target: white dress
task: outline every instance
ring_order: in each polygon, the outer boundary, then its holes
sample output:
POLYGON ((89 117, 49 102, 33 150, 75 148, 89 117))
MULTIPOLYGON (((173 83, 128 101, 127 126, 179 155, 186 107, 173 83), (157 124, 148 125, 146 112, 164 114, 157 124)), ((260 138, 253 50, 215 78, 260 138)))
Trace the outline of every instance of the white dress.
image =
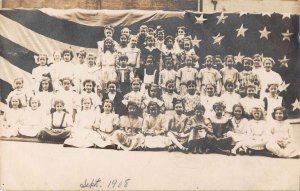
POLYGON ((24 109, 22 109, 18 108, 18 109, 9 108, 5 111, 4 115, 4 119, 5 125, 2 126, 2 129, 0 129, 0 137, 11 137, 16 136, 18 135, 18 131, 22 124, 23 115, 24 113, 24 109))
POLYGON ((245 146, 252 149, 257 150, 261 150, 265 149, 265 147, 270 137, 270 129, 267 124, 266 121, 262 120, 250 120, 248 123, 247 133, 247 137, 246 144, 245 146))
POLYGON ((42 108, 39 108, 35 110, 30 109, 32 108, 27 108, 22 116, 22 124, 19 129, 19 134, 29 137, 35 137, 46 125, 45 123, 46 115, 42 110, 42 108))
POLYGON ((227 136, 230 137, 232 137, 234 142, 238 142, 246 140, 247 136, 247 128, 248 120, 245 118, 240 119, 242 120, 236 120, 236 119, 234 116, 231 120, 233 127, 232 131, 227 132, 227 136))
POLYGON ((40 91, 36 93, 36 97, 40 100, 41 105, 40 107, 41 111, 45 113, 46 114, 50 114, 50 111, 53 106, 52 105, 54 96, 53 92, 42 91, 41 93, 40 91))

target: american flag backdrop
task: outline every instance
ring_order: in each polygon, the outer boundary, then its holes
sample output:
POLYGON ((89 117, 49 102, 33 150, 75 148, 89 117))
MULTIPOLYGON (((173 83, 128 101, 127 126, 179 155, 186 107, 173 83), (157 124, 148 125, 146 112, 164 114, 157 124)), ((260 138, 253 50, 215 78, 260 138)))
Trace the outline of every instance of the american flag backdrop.
POLYGON ((111 25, 115 27, 114 39, 118 41, 120 30, 125 26, 130 28, 133 34, 137 33, 140 25, 145 24, 160 26, 165 29, 165 36, 170 35, 175 36, 177 26, 186 26, 193 40, 194 47, 200 59, 199 63, 203 64, 204 57, 209 54, 225 56, 229 54, 234 55, 237 62, 244 56, 252 56, 257 53, 267 57, 272 57, 276 63, 273 69, 280 74, 285 83, 281 90, 290 116, 300 117, 300 79, 299 26, 299 15, 271 13, 224 13, 220 12, 212 13, 184 12, 150 11, 125 10, 121 11, 99 10, 62 10, 46 9, 34 10, 16 9, 14 10, 0 10, 0 69, 1 101, 3 102, 12 88, 13 79, 18 76, 22 76, 30 84, 32 68, 37 67, 34 60, 34 55, 41 53, 52 54, 54 50, 61 50, 67 48, 77 51, 81 48, 96 52, 97 48, 97 41, 104 39, 104 25, 111 25))

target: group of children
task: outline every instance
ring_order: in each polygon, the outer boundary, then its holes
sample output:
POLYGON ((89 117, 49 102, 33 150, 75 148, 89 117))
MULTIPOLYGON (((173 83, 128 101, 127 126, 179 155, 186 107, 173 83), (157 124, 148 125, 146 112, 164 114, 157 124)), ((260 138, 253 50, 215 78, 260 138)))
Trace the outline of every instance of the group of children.
POLYGON ((61 142, 66 146, 112 148, 127 150, 168 149, 168 151, 179 150, 183 152, 202 153, 212 152, 230 155, 243 154, 252 154, 260 150, 267 150, 274 155, 281 157, 295 157, 299 155, 293 140, 292 128, 286 120, 287 116, 282 99, 279 95, 279 88, 282 83, 280 75, 272 70, 275 61, 271 57, 262 58, 259 54, 255 54, 252 58, 248 57, 243 58, 242 63, 235 63, 234 56, 228 55, 223 59, 219 56, 206 55, 204 64, 200 63, 199 57, 194 49, 192 41, 185 27, 179 27, 176 36, 165 36, 163 27, 157 27, 142 25, 138 34, 134 36, 129 28, 122 28, 119 43, 113 39, 114 33, 113 27, 105 27, 103 40, 98 42, 98 50, 97 54, 80 50, 76 55, 75 59, 72 50, 55 51, 51 62, 46 54, 41 54, 36 57, 36 62, 39 66, 33 69, 32 74, 33 86, 25 88, 24 78, 15 78, 13 86, 14 90, 6 98, 8 108, 1 113, 1 127, 0 136, 9 137, 15 136, 30 137, 36 137, 41 140, 48 141, 61 142))

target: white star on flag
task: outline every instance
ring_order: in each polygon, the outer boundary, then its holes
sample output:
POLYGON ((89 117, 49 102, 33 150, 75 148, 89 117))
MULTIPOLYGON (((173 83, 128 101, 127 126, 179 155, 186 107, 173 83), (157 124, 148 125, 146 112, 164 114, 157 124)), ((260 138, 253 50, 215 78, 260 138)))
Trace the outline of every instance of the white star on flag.
POLYGON ((295 102, 291 105, 293 105, 293 111, 297 109, 300 109, 300 103, 297 98, 296 98, 295 102))
POLYGON ((290 33, 288 29, 285 33, 281 33, 283 37, 282 41, 283 39, 283 41, 286 40, 290 41, 290 37, 295 33, 290 33))
POLYGON ((193 46, 197 46, 199 49, 199 44, 202 40, 199 39, 199 41, 196 35, 192 41, 191 39, 193 46))
POLYGON ((280 92, 287 91, 287 89, 290 85, 290 83, 286 84, 285 81, 280 85, 279 85, 278 89, 280 92))
POLYGON ((217 24, 223 23, 224 24, 225 23, 225 19, 229 17, 228 16, 224 16, 224 13, 221 13, 221 15, 216 17, 218 18, 217 24))
POLYGON ((234 56, 234 59, 236 63, 242 63, 242 59, 245 57, 241 55, 241 52, 239 52, 237 56, 234 56))
POLYGON ((263 30, 259 30, 260 35, 260 39, 264 38, 268 39, 268 35, 272 32, 268 31, 267 30, 265 26, 263 30))
POLYGON ((237 33, 237 37, 241 36, 244 37, 245 37, 245 33, 248 29, 249 28, 244 28, 243 23, 240 28, 236 29, 237 33))
POLYGON ((282 19, 289 18, 291 18, 291 14, 287 13, 283 13, 282 15, 282 19))
POLYGON ((247 12, 240 12, 239 15, 239 17, 242 17, 243 15, 247 15, 247 12))
POLYGON ((221 36, 220 33, 216 36, 213 36, 214 41, 213 44, 219 44, 220 45, 221 44, 221 40, 225 37, 223 36, 221 36))
POLYGON ((196 21, 195 24, 203 24, 204 22, 204 21, 208 20, 204 18, 202 13, 199 17, 195 17, 196 21))
POLYGON ((262 16, 266 16, 271 17, 272 13, 268 12, 270 13, 262 13, 262 16))
POLYGON ((283 59, 279 59, 280 64, 281 63, 280 67, 284 67, 282 66, 287 67, 288 67, 288 61, 291 59, 287 59, 286 54, 283 59))

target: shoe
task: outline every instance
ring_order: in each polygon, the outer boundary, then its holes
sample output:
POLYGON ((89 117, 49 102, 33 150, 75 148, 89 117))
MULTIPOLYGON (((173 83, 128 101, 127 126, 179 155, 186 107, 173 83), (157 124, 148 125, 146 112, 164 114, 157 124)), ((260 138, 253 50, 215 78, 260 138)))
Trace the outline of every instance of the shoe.
POLYGON ((247 149, 246 153, 251 156, 253 156, 255 153, 255 151, 251 149, 247 149))
POLYGON ((231 154, 232 156, 236 156, 237 153, 235 152, 237 151, 231 150, 231 154))
POLYGON ((199 146, 198 153, 199 154, 203 154, 204 152, 202 148, 200 147, 199 146))
POLYGON ((193 154, 197 154, 197 147, 194 147, 192 153, 193 154))
POLYGON ((240 148, 237 150, 237 154, 241 155, 245 155, 246 153, 244 149, 242 148, 240 148))
POLYGON ((168 148, 168 152, 172 152, 176 150, 177 147, 175 145, 173 146, 169 146, 168 148))
POLYGON ((183 153, 187 154, 189 151, 189 149, 185 147, 184 147, 180 149, 183 153))

